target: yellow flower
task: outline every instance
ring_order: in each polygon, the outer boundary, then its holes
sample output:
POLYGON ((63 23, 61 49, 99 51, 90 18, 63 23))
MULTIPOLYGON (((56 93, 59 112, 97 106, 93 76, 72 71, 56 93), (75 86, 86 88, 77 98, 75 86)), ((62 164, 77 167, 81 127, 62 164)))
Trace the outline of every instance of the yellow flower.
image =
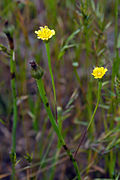
POLYGON ((101 79, 105 74, 108 70, 107 68, 101 67, 95 67, 93 71, 93 73, 91 73, 94 77, 96 79, 101 79))
POLYGON ((40 27, 40 30, 34 32, 37 34, 37 38, 39 39, 46 40, 50 39, 54 34, 55 36, 55 31, 53 30, 51 30, 46 26, 42 27, 40 27))

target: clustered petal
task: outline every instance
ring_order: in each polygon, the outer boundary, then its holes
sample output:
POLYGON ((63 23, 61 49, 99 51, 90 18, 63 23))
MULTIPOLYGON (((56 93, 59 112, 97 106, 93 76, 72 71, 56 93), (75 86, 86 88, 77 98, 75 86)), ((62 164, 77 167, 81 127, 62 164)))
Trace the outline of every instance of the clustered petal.
POLYGON ((39 39, 46 40, 50 39, 54 34, 55 36, 55 31, 53 30, 51 30, 47 27, 49 26, 43 26, 45 27, 40 27, 40 30, 34 32, 37 34, 37 38, 39 39))
POLYGON ((93 71, 93 73, 91 73, 94 77, 96 79, 101 79, 105 74, 108 70, 107 68, 101 67, 95 67, 93 71))

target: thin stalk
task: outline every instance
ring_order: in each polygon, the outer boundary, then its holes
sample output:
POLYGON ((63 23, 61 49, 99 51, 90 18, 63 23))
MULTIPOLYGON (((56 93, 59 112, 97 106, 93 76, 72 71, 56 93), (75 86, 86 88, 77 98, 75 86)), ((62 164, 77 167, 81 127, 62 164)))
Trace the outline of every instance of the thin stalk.
MULTIPOLYGON (((88 119, 91 119, 92 113, 92 107, 93 109, 92 100, 92 85, 93 87, 92 81, 89 81, 88 86, 88 90, 87 95, 86 99, 87 97, 87 101, 88 107, 87 105, 88 111, 88 119)), ((94 134, 95 126, 94 122, 93 122, 90 129, 90 136, 92 140, 94 138, 94 134)))
POLYGON ((95 114, 97 110, 99 104, 101 92, 102 84, 102 83, 99 79, 98 85, 98 89, 97 102, 93 113, 89 123, 87 129, 84 130, 81 136, 79 145, 78 146, 74 154, 74 158, 75 158, 80 147, 84 141, 91 126, 93 122, 95 114))
POLYGON ((54 118, 48 102, 48 101, 44 87, 43 81, 41 77, 38 81, 38 79, 36 80, 37 82, 38 89, 42 100, 48 115, 51 123, 54 129, 54 130, 56 133, 60 142, 64 149, 67 153, 67 154, 70 158, 70 159, 72 162, 76 171, 76 172, 78 179, 79 180, 81 180, 81 178, 77 163, 73 156, 73 155, 69 149, 67 147, 64 140, 62 135, 58 127, 54 118))
POLYGON ((63 145, 65 144, 64 141, 64 140, 61 135, 58 128, 54 118, 51 110, 49 105, 45 90, 44 89, 43 79, 42 81, 41 77, 38 81, 37 79, 37 84, 39 92, 43 102, 48 115, 52 125, 56 133, 60 140, 63 145))
POLYGON ((97 102, 93 113, 90 121, 88 125, 87 130, 88 131, 91 126, 94 119, 95 114, 97 110, 99 104, 100 98, 101 93, 102 83, 100 80, 98 83, 98 89, 97 102))
POLYGON ((111 150, 110 153, 110 157, 108 165, 109 169, 109 174, 112 179, 113 177, 114 172, 115 168, 116 160, 116 155, 115 155, 113 150, 111 150))
POLYGON ((10 63, 11 80, 12 95, 13 97, 13 121, 12 136, 12 150, 11 154, 12 166, 12 179, 14 180, 15 178, 15 169, 16 153, 16 135, 17 119, 17 98, 16 91, 15 76, 15 63, 14 54, 14 50, 11 50, 10 63))
POLYGON ((52 84, 53 91, 54 97, 55 107, 56 119, 57 121, 57 106, 56 97, 56 93, 55 86, 54 79, 52 71, 51 60, 50 51, 49 42, 46 42, 45 45, 48 59, 48 65, 50 73, 52 84))

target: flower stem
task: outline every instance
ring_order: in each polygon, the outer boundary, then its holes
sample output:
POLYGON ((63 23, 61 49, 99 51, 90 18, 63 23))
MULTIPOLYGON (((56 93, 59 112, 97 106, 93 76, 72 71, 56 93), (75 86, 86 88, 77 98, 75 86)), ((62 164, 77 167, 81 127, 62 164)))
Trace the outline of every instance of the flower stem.
POLYGON ((95 114, 97 110, 99 104, 101 91, 102 85, 102 83, 99 79, 98 85, 98 89, 97 102, 93 113, 87 128, 83 131, 82 136, 81 134, 80 142, 74 154, 74 158, 75 158, 77 154, 80 147, 85 140, 87 135, 88 131, 90 128, 93 122, 95 114))
POLYGON ((55 107, 56 121, 57 123, 57 106, 56 97, 56 93, 55 86, 54 79, 52 71, 51 60, 50 51, 49 42, 46 42, 45 45, 48 59, 48 65, 50 73, 52 84, 53 91, 54 97, 55 107))
POLYGON ((77 163, 78 162, 74 159, 73 155, 66 145, 62 135, 58 127, 54 118, 48 102, 48 101, 44 87, 43 81, 41 77, 40 79, 35 80, 37 81, 37 83, 38 89, 42 100, 45 107, 47 113, 49 117, 51 123, 54 129, 54 130, 56 133, 60 142, 60 143, 63 147, 67 154, 70 158, 70 160, 71 160, 76 171, 76 172, 78 179, 79 180, 81 180, 81 178, 77 163))
POLYGON ((52 125, 54 129, 62 144, 64 144, 64 142, 63 138, 62 138, 57 126, 57 125, 53 116, 52 112, 50 108, 46 94, 44 87, 43 80, 40 78, 41 79, 37 80, 37 84, 39 92, 43 102, 48 115, 50 119, 52 125))
POLYGON ((98 89, 97 102, 93 113, 90 121, 87 128, 87 132, 89 130, 94 119, 95 114, 97 110, 99 104, 101 91, 102 86, 102 82, 100 80, 98 83, 98 89))
POLYGON ((15 77, 15 63, 14 54, 14 50, 11 50, 10 63, 11 80, 12 95, 13 97, 13 121, 12 136, 12 148, 11 153, 12 169, 12 179, 14 180, 15 178, 15 171, 16 155, 16 135, 17 119, 17 100, 16 95, 17 97, 16 92, 15 77))

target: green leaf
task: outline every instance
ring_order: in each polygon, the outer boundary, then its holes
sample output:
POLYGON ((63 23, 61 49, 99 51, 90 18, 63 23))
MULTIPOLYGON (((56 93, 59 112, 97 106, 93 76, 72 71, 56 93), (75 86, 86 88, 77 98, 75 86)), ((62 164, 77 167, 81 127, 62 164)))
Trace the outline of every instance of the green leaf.
POLYGON ((109 81, 106 81, 102 83, 102 87, 107 86, 105 85, 109 84, 109 81))
POLYGON ((65 54, 65 50, 66 50, 73 47, 77 47, 79 45, 75 43, 71 44, 69 44, 70 42, 75 36, 77 34, 80 32, 80 29, 78 29, 70 35, 66 41, 64 46, 60 49, 60 52, 58 56, 58 59, 63 58, 61 57, 65 54))
POLYGON ((66 44, 68 44, 75 36, 76 35, 80 32, 80 29, 78 29, 70 35, 66 41, 65 45, 66 44))
POLYGON ((24 157, 29 163, 31 163, 33 159, 33 153, 29 154, 28 151, 24 157))
POLYGON ((18 163, 19 165, 19 162, 22 160, 20 159, 21 160, 17 160, 15 164, 16 167, 18 163))
POLYGON ((98 106, 104 109, 109 109, 109 105, 98 104, 100 105, 98 106))
POLYGON ((108 22, 110 23, 106 24, 105 29, 106 30, 111 26, 112 22, 108 22))

